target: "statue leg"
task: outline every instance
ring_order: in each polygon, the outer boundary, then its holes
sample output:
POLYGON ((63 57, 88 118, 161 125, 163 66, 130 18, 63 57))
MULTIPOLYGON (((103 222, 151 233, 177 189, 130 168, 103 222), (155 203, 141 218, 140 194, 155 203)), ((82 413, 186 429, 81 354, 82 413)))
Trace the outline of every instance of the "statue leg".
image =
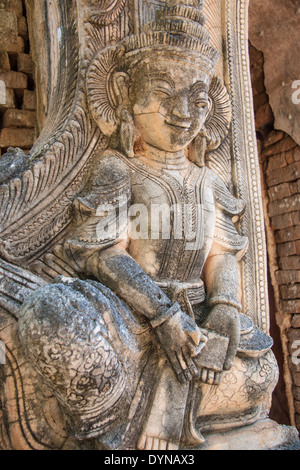
POLYGON ((178 380, 168 361, 162 356, 157 364, 156 381, 153 392, 151 404, 149 403, 148 415, 144 422, 142 431, 138 443, 138 449, 143 450, 176 450, 179 448, 183 427, 186 404, 190 383, 181 384, 178 380))
POLYGON ((198 390, 193 405, 193 420, 194 424, 198 430, 204 433, 208 431, 232 429, 238 427, 248 425, 264 417, 265 411, 269 409, 271 396, 278 379, 278 370, 276 366, 276 362, 272 351, 268 351, 266 354, 259 358, 242 358, 236 357, 234 364, 231 370, 221 374, 221 380, 219 385, 213 386, 206 384, 198 384, 198 390))
POLYGON ((78 439, 96 438, 107 433, 126 420, 145 356, 145 345, 149 338, 149 327, 138 323, 127 306, 123 303, 108 289, 96 282, 73 279, 64 279, 60 282, 47 285, 34 292, 25 303, 20 311, 19 332, 22 345, 31 363, 57 398, 65 414, 70 435, 78 439))

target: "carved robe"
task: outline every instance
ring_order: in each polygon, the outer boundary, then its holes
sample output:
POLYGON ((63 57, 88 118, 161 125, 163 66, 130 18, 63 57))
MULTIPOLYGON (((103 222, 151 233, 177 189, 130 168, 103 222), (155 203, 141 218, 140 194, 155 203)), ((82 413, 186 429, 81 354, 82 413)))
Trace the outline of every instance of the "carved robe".
MULTIPOLYGON (((232 195, 218 177, 206 168, 200 168, 189 162, 184 163, 184 176, 181 180, 176 166, 148 165, 139 158, 129 159, 118 153, 110 151, 93 164, 93 171, 84 190, 74 202, 74 224, 60 248, 65 260, 82 280, 63 278, 45 287, 28 300, 21 312, 20 329, 24 344, 29 346, 27 353, 65 411, 69 430, 72 436, 81 439, 97 437, 112 448, 134 448, 145 417, 151 406, 155 408, 160 383, 168 383, 168 417, 172 429, 172 410, 176 409, 176 426, 185 430, 182 443, 193 444, 192 431, 199 415, 207 415, 197 430, 211 426, 210 416, 216 413, 224 423, 224 409, 228 411, 229 420, 242 409, 254 420, 259 415, 260 405, 269 387, 276 379, 270 366, 262 389, 258 383, 255 403, 249 403, 245 380, 249 382, 249 397, 256 380, 251 374, 257 374, 257 356, 264 356, 260 367, 264 368, 273 360, 266 355, 271 346, 265 335, 259 348, 253 345, 254 353, 249 352, 246 367, 237 359, 235 379, 229 384, 230 373, 224 373, 220 387, 194 383, 183 386, 179 383, 148 321, 97 280, 92 280, 90 261, 100 252, 125 241, 127 251, 154 283, 146 288, 148 296, 158 296, 161 289, 201 326, 205 313, 205 290, 201 275, 206 261, 212 252, 226 252, 236 256, 246 249, 247 239, 239 235, 231 219, 242 211, 244 205, 232 195), (132 239, 128 236, 130 209, 136 203, 138 209, 146 208, 146 213, 151 214, 152 207, 170 208, 170 237, 148 237, 154 223, 147 219, 147 230, 132 239), (242 396, 243 404, 231 403, 224 394, 224 386, 242 396), (239 375, 245 387, 235 391, 235 381, 239 375), (206 398, 213 392, 216 410, 206 398), (244 378, 245 369, 249 370, 249 377, 244 378)), ((249 341, 260 334, 248 318, 241 316, 242 339, 239 352, 249 349, 249 341)), ((216 370, 222 371, 224 358, 214 354, 214 342, 205 357, 216 370)), ((219 302, 229 302, 240 307, 238 298, 227 298, 226 283, 219 293, 219 302)))

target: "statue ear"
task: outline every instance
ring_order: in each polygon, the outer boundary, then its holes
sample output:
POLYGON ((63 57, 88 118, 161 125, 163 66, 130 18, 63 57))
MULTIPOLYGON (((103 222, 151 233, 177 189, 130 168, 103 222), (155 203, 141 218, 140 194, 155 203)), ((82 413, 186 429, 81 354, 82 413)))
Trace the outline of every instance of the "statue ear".
POLYGON ((118 65, 122 59, 125 50, 121 47, 110 47, 100 52, 96 55, 87 72, 87 79, 86 83, 89 106, 92 116, 95 121, 104 135, 111 136, 118 128, 120 121, 117 111, 119 107, 127 106, 129 102, 128 97, 128 74, 121 72, 117 72, 118 65))
POLYGON ((207 116, 204 128, 202 130, 191 145, 189 151, 189 158, 196 164, 201 167, 205 166, 206 159, 205 154, 217 149, 225 139, 229 131, 231 123, 232 113, 230 98, 226 88, 222 81, 216 77, 214 77, 211 82, 209 93, 209 103, 207 116))
POLYGON ((231 125, 232 113, 230 98, 226 88, 222 81, 218 78, 214 77, 211 82, 209 93, 210 109, 206 121, 204 130, 206 139, 206 152, 209 152, 218 148, 224 140, 228 133, 231 125))
POLYGON ((112 85, 112 89, 114 94, 114 98, 117 106, 116 111, 116 115, 120 129, 120 140, 122 149, 125 155, 126 155, 130 158, 134 157, 134 125, 129 97, 129 86, 130 78, 128 74, 123 72, 116 72, 111 76, 112 85))
POLYGON ((117 106, 116 111, 117 117, 120 118, 121 113, 124 108, 128 109, 130 107, 129 94, 129 83, 130 79, 128 74, 124 72, 114 72, 111 78, 112 92, 114 96, 114 100, 117 106))

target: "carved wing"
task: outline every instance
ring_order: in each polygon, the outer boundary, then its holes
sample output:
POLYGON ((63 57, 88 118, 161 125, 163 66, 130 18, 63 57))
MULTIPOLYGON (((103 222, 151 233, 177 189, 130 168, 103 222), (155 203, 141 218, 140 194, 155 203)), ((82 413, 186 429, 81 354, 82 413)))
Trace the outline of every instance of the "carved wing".
POLYGON ((110 41, 118 41, 130 32, 128 8, 123 0, 117 0, 113 2, 103 2, 103 14, 98 5, 96 13, 92 2, 87 1, 87 19, 84 25, 79 25, 75 0, 56 1, 47 4, 52 10, 54 32, 49 31, 49 37, 57 37, 57 29, 62 35, 56 44, 49 45, 47 57, 54 62, 53 69, 57 64, 57 72, 50 77, 52 91, 46 123, 36 143, 28 156, 23 155, 18 171, 14 173, 9 164, 9 156, 2 156, 2 164, 11 175, 8 181, 2 181, 0 188, 0 252, 3 258, 13 263, 18 264, 31 261, 47 250, 49 246, 70 224, 70 205, 74 197, 82 188, 89 164, 97 145, 100 150, 107 148, 107 140, 100 132, 87 110, 84 76, 91 56, 110 41), (79 43, 79 35, 84 36, 88 47, 84 50, 79 43), (104 14, 109 3, 109 15, 104 14), (118 19, 122 11, 124 15, 118 19))
POLYGON ((0 306, 4 308, 15 318, 18 319, 18 312, 20 307, 28 295, 29 295, 36 289, 45 284, 45 281, 41 278, 33 274, 29 271, 6 262, 0 259, 0 306))

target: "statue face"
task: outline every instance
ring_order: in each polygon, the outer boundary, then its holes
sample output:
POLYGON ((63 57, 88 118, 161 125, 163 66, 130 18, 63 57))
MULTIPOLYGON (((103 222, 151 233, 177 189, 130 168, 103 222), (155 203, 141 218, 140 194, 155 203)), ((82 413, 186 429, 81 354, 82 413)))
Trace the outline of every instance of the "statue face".
POLYGON ((209 87, 209 76, 197 67, 188 62, 165 59, 159 59, 142 65, 135 74, 134 84, 130 91, 130 98, 133 108, 135 126, 138 134, 147 144, 168 152, 177 152, 187 147, 201 130, 206 119, 209 107, 208 91, 209 87))

